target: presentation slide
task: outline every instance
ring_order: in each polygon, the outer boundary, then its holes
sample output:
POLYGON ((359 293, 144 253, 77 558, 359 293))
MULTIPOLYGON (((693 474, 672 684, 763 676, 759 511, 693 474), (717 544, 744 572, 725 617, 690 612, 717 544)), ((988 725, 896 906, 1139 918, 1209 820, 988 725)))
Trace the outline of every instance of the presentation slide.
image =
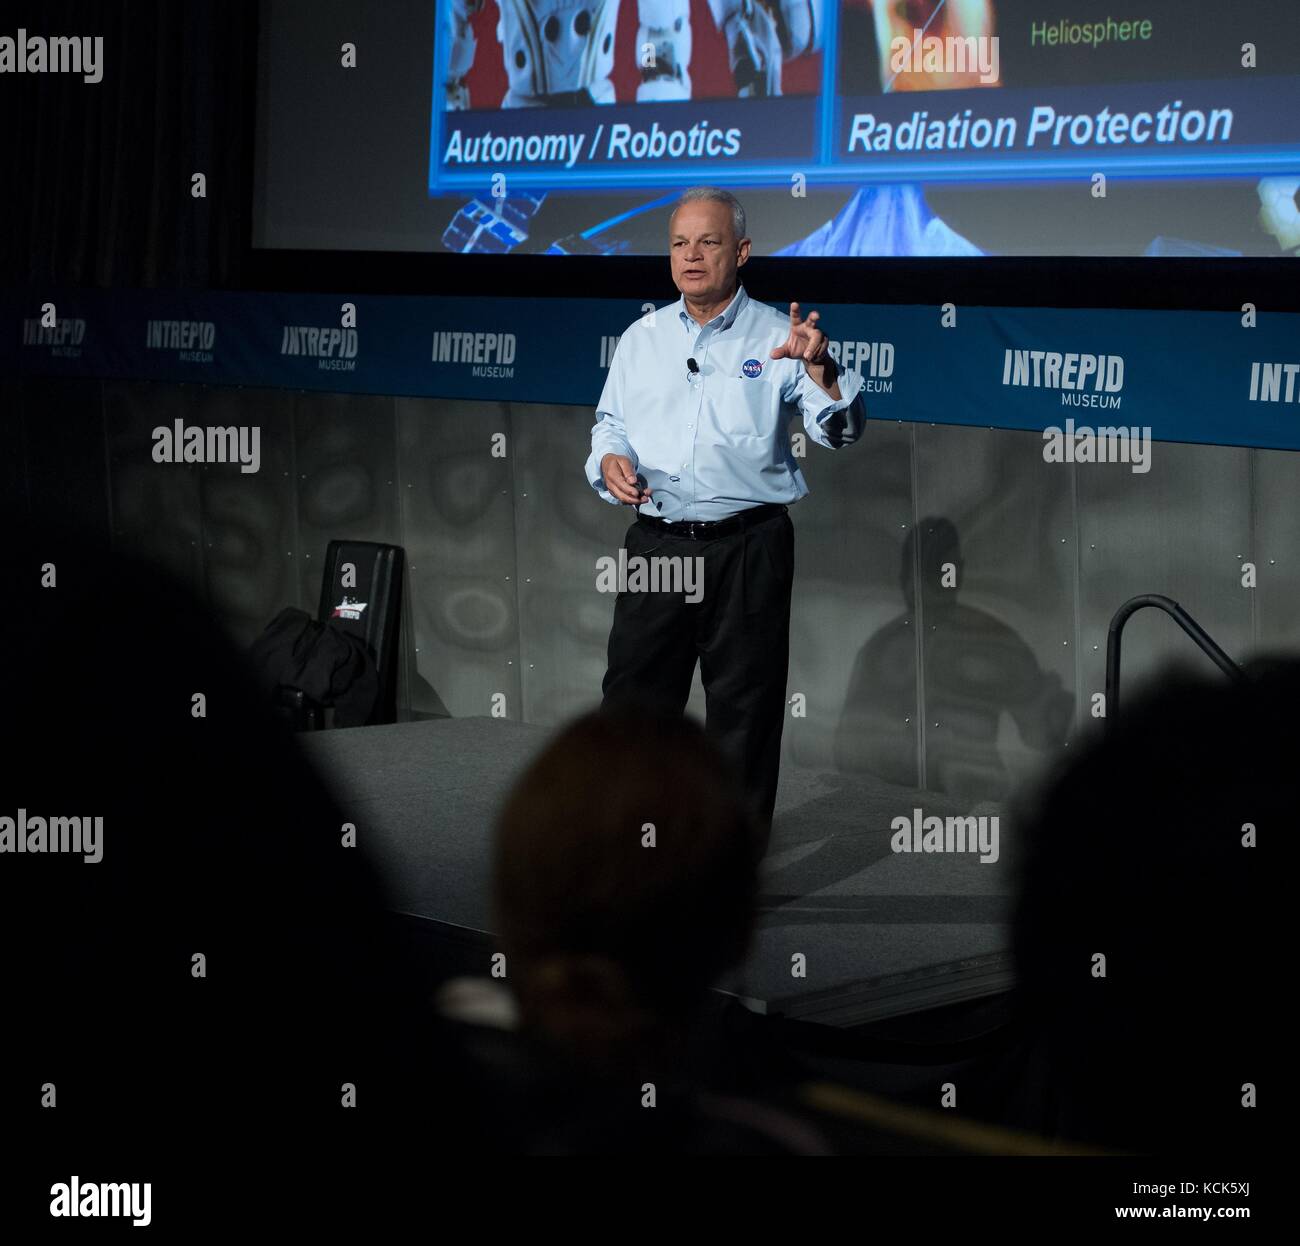
POLYGON ((420 210, 410 203, 412 168, 393 158, 348 221, 348 192, 325 187, 300 150, 292 155, 298 187, 275 164, 276 110, 289 108, 277 81, 324 77, 304 62, 294 23, 316 10, 270 1, 264 26, 259 246, 315 245, 494 253, 617 254, 662 251, 668 208, 684 187, 704 182, 731 188, 750 208, 755 253, 807 256, 1061 254, 1096 254, 1296 256, 1300 239, 1300 4, 1241 0, 435 0, 400 32, 392 20, 356 45, 358 71, 367 57, 390 57, 387 97, 400 85, 403 108, 382 97, 346 130, 371 130, 370 147, 411 152, 413 48, 423 47, 427 106, 420 210), (386 117, 405 139, 379 131, 386 117))

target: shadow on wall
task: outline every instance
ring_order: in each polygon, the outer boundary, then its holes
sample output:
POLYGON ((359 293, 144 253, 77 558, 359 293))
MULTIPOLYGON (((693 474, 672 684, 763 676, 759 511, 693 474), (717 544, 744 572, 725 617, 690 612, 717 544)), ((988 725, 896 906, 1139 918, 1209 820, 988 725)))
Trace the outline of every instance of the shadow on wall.
POLYGON ((943 728, 927 735, 926 788, 970 800, 1004 800, 1012 782, 997 742, 1001 715, 1010 714, 1027 746, 1046 752, 1063 745, 1071 724, 1075 701, 1055 673, 1043 670, 1026 642, 1007 624, 984 611, 958 603, 964 567, 957 527, 947 518, 931 516, 911 530, 903 547, 900 580, 907 609, 868 639, 858 652, 834 741, 834 761, 841 773, 871 773, 892 783, 914 788, 921 785, 914 738, 898 734, 897 724, 916 716, 917 531, 922 534, 919 557, 924 628, 924 693, 926 714, 943 728))

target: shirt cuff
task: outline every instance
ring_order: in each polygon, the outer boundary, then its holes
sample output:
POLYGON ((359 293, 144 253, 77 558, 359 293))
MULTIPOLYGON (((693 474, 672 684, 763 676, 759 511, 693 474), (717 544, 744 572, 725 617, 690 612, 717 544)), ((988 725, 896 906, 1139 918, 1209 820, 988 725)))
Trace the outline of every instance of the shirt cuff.
POLYGON ((809 379, 825 405, 820 408, 814 417, 817 424, 823 424, 834 414, 844 410, 855 402, 863 390, 864 381, 860 373, 852 368, 841 372, 836 379, 839 385, 842 397, 838 400, 833 399, 813 381, 809 379))

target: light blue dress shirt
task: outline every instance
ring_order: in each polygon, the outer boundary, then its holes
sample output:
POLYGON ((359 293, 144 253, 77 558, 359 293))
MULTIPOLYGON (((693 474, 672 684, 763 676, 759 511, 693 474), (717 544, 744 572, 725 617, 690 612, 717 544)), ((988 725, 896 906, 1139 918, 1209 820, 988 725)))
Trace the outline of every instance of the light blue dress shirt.
POLYGON ((810 492, 790 448, 788 425, 793 409, 800 410, 809 439, 834 450, 858 439, 866 417, 861 375, 852 369, 839 371, 840 400, 834 400, 809 377, 802 359, 769 357, 789 337, 789 314, 752 300, 741 286, 727 308, 703 327, 689 315, 683 298, 638 320, 620 337, 599 403, 586 468, 586 479, 605 501, 619 504, 605 487, 599 464, 607 453, 626 454, 653 493, 637 510, 670 521, 718 520, 762 504, 795 502, 810 492), (692 376, 687 361, 694 357, 700 371, 692 376))

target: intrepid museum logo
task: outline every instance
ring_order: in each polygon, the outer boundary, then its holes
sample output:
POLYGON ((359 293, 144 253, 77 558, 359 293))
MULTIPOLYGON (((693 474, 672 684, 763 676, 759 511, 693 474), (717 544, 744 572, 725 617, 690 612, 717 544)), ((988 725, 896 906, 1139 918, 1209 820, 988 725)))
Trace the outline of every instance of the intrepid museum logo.
POLYGON ((68 317, 56 320, 43 318, 24 318, 21 327, 21 342, 24 347, 48 347, 51 358, 80 358, 87 328, 86 319, 77 317, 68 317))
POLYGON ((1060 405, 1117 409, 1121 406, 1124 380, 1124 359, 1121 355, 1006 348, 1001 380, 1004 386, 1037 388, 1060 391, 1060 405))
MULTIPOLYGON (((1002 384, 1008 387, 1046 389, 1059 392, 1061 406, 1118 409, 1122 406, 1126 362, 1122 355, 1009 348, 1004 350, 1002 384)), ((1042 430, 1044 462, 1077 464, 1128 463, 1134 473, 1144 474, 1150 470, 1152 435, 1150 426, 1076 426, 1072 417, 1065 420, 1063 427, 1054 425, 1042 430)))
POLYGON ((1300 388, 1297 384, 1297 374, 1300 370, 1300 362, 1278 362, 1252 361, 1249 388, 1249 400, 1253 402, 1287 403, 1300 402, 1300 388))
POLYGON ((516 335, 508 332, 435 330, 433 334, 431 360, 438 364, 457 364, 469 367, 471 376, 477 378, 513 378, 516 353, 516 335))
POLYGON ((834 341, 828 342, 828 352, 842 371, 855 370, 863 377, 863 393, 891 393, 895 368, 895 344, 887 341, 834 341))
POLYGON ((358 329, 325 326, 283 325, 279 354, 283 357, 302 357, 314 359, 319 369, 350 372, 355 371, 359 348, 358 329))
POLYGON ((175 351, 179 362, 213 363, 213 348, 215 343, 216 327, 213 321, 173 320, 152 319, 146 322, 145 350, 175 351))

